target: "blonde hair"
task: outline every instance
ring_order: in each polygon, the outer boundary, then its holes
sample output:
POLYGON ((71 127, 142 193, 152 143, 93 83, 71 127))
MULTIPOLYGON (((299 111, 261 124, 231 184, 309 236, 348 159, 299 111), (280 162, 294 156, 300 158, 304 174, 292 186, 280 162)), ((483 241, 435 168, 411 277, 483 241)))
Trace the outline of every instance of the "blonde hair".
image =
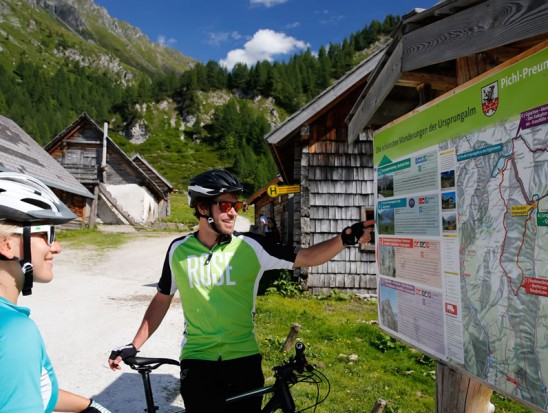
POLYGON ((3 237, 9 235, 13 233, 21 227, 22 226, 12 221, 6 220, 0 220, 0 237, 3 237))
MULTIPOLYGON (((0 260, 0 286, 4 292, 11 290, 14 286, 17 290, 17 294, 19 294, 23 287, 24 279, 22 271, 15 269, 20 265, 13 261, 8 261, 0 260)), ((3 219, 0 219, 0 242, 4 237, 8 237, 21 227, 21 225, 15 222, 3 219)), ((10 298, 2 294, 1 296, 9 299, 10 298)))

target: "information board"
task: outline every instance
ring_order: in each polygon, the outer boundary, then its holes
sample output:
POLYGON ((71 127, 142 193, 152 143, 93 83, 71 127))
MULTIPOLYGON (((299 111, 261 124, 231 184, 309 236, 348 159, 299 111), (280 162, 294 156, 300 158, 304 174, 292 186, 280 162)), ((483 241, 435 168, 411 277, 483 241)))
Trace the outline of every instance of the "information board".
POLYGON ((413 114, 378 131, 374 137, 374 159, 376 170, 376 225, 379 323, 383 330, 424 352, 470 374, 495 388, 543 411, 548 409, 548 79, 548 48, 530 52, 520 60, 508 64, 419 109, 413 114))

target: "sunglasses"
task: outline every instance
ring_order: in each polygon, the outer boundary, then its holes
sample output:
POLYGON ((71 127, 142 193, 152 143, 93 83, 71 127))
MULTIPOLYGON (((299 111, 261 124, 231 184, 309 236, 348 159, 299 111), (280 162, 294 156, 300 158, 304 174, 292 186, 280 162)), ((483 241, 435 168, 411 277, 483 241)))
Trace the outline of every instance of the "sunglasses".
MULTIPOLYGON (((56 239, 55 230, 55 226, 51 225, 39 225, 35 226, 30 226, 30 230, 31 234, 38 233, 44 233, 46 242, 50 247, 54 243, 56 239)), ((13 233, 23 234, 23 227, 21 227, 13 233)))
POLYGON ((233 208, 237 213, 242 209, 243 203, 239 201, 234 202, 224 201, 216 201, 218 202, 214 202, 214 204, 218 205, 222 213, 227 213, 233 208))

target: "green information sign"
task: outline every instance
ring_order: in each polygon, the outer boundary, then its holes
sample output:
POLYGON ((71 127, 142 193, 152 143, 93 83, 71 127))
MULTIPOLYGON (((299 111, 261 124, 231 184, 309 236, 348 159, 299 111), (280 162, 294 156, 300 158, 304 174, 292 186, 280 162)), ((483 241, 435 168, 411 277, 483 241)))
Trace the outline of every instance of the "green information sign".
POLYGON ((540 210, 537 214, 537 225, 540 226, 544 226, 544 227, 548 226, 548 212, 540 212, 540 210))
POLYGON ((548 238, 548 48, 531 52, 521 60, 510 62, 434 101, 380 130, 374 137, 374 152, 377 226, 376 243, 379 324, 383 331, 412 345, 427 354, 473 376, 534 409, 548 412, 548 238))

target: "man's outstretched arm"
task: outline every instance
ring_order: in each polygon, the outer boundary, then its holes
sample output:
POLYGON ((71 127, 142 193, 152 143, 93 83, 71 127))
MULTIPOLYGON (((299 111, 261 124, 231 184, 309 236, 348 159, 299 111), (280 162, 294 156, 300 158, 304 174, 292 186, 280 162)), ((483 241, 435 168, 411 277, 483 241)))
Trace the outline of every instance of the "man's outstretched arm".
POLYGON ((299 249, 295 262, 294 267, 307 267, 320 265, 330 260, 342 251, 346 246, 353 245, 357 243, 368 243, 371 239, 371 232, 376 221, 370 220, 357 223, 344 229, 340 234, 330 239, 308 247, 299 249))

